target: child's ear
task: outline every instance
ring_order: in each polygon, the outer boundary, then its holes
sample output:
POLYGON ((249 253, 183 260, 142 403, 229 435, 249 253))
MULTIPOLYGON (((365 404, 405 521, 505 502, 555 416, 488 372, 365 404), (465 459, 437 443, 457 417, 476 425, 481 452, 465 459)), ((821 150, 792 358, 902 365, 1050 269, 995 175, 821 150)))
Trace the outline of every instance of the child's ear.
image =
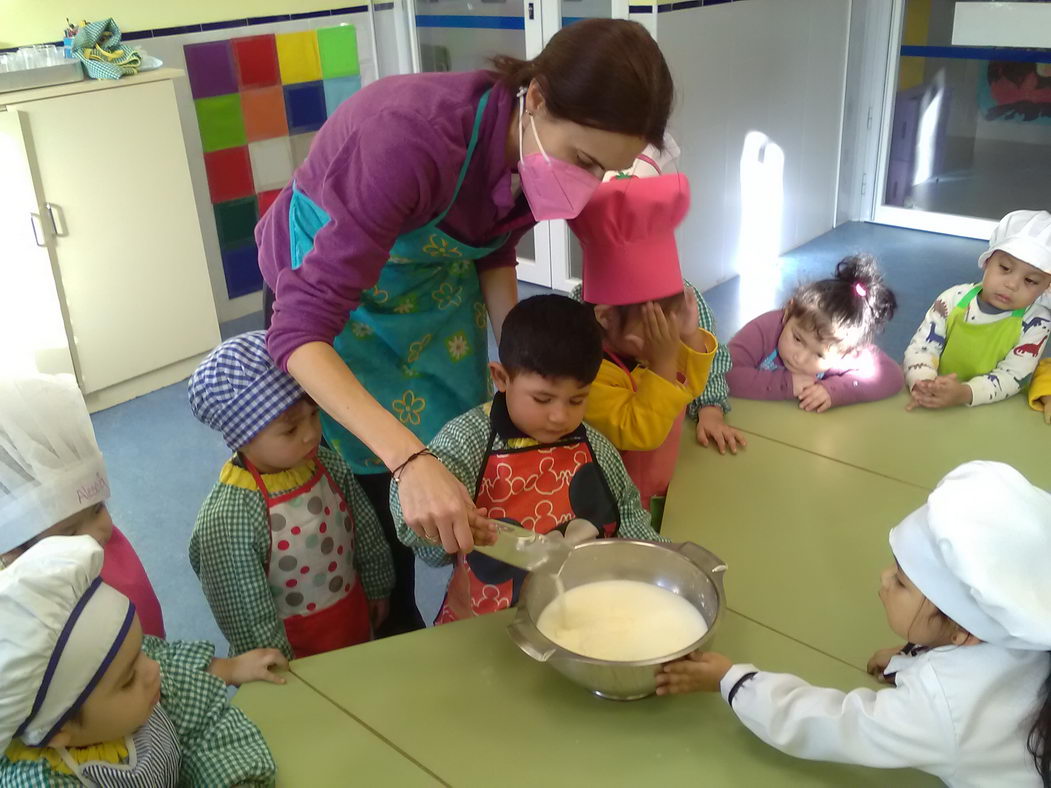
POLYGON ((510 377, 505 367, 498 362, 490 362, 488 366, 495 386, 498 391, 502 393, 506 392, 508 385, 510 381, 510 377))
POLYGON ((980 644, 980 640, 957 624, 951 637, 952 644, 956 646, 968 646, 980 644))
POLYGON ((614 315, 615 307, 608 305, 595 305, 594 312, 596 320, 605 332, 609 332, 613 326, 614 320, 614 315))

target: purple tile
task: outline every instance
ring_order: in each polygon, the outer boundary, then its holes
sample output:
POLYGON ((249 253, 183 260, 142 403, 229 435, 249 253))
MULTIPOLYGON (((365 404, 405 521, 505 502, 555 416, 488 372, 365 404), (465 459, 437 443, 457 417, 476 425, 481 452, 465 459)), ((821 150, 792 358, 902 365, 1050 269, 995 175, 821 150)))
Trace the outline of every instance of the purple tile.
POLYGON ((238 92, 230 44, 229 40, 225 41, 186 45, 184 51, 192 94, 195 99, 211 97, 238 92))

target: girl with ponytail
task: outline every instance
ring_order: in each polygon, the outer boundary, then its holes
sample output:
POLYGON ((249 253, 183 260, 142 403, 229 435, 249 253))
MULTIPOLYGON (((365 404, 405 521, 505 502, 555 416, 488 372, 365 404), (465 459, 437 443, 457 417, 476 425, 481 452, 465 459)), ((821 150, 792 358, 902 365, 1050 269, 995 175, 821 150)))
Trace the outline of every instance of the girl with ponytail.
POLYGON ((901 367, 871 342, 893 316, 897 305, 893 292, 886 286, 874 259, 868 255, 855 255, 838 262, 834 277, 799 286, 783 309, 767 312, 745 325, 729 343, 733 366, 726 377, 731 395, 751 399, 797 399, 802 410, 821 413, 830 407, 891 397, 903 387, 901 367))

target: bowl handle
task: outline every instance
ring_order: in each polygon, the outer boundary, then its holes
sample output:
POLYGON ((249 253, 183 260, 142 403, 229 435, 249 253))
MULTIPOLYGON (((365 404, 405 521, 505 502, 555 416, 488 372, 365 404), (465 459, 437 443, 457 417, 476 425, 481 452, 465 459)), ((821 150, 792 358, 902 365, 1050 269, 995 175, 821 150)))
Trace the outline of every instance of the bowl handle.
POLYGON ((513 642, 525 653, 538 662, 546 662, 556 653, 556 647, 548 639, 544 637, 530 620, 525 610, 520 608, 512 622, 508 627, 508 632, 513 642))
POLYGON ((717 556, 708 550, 690 542, 685 542, 671 547, 692 562, 694 565, 710 574, 722 588, 723 576, 727 569, 727 565, 717 556))

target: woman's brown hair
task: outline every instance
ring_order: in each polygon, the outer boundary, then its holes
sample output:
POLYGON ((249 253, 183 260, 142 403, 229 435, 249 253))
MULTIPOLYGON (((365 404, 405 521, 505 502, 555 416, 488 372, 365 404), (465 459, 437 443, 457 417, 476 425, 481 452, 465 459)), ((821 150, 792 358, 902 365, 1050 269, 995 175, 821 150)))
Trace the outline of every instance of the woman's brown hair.
POLYGON ((576 22, 560 30, 535 59, 526 61, 507 56, 496 56, 491 63, 503 83, 515 91, 537 80, 549 111, 556 117, 593 128, 641 137, 661 148, 672 104, 673 82, 669 69, 657 44, 641 24, 625 20, 590 19, 576 22))

